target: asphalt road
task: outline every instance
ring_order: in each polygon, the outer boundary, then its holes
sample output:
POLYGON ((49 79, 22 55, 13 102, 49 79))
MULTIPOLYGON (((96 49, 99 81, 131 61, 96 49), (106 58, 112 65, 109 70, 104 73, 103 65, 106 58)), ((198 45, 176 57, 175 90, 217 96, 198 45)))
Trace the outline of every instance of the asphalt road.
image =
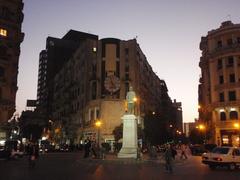
POLYGON ((177 160, 174 166, 174 171, 171 175, 165 172, 163 161, 141 161, 117 160, 114 156, 108 157, 104 160, 86 159, 82 159, 83 155, 80 153, 48 153, 50 154, 41 155, 36 164, 35 168, 29 169, 27 157, 17 160, 9 160, 11 161, 0 160, 0 180, 92 180, 96 179, 103 180, 143 180, 172 180, 170 179, 177 180, 240 180, 240 170, 230 171, 223 168, 212 171, 205 165, 201 163, 201 158, 198 156, 191 156, 186 160, 177 160))

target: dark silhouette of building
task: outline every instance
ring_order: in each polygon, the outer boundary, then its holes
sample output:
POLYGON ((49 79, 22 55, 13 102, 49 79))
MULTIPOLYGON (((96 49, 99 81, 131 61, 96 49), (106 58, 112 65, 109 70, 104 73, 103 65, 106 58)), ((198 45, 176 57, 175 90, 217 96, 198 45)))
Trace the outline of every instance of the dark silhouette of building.
POLYGON ((23 4, 22 0, 1 0, 0 3, 0 123, 3 123, 10 119, 15 111, 15 101, 17 89, 18 89, 17 84, 18 66, 20 51, 20 45, 24 37, 24 33, 22 33, 21 28, 24 16, 22 10, 23 12, 23 4))

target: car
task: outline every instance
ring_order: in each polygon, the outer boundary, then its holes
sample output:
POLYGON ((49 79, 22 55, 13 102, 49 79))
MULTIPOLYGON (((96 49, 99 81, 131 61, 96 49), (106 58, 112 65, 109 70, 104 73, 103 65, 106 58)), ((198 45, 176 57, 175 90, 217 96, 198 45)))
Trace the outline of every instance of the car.
POLYGON ((209 166, 209 168, 213 170, 214 169, 217 167, 223 167, 223 166, 227 167, 231 170, 233 170, 240 167, 240 148, 234 147, 223 146, 221 147, 215 147, 212 151, 207 153, 203 153, 202 158, 202 163, 203 163, 209 166))
POLYGON ((200 156, 204 153, 212 151, 216 146, 217 148, 217 145, 215 144, 194 144, 196 145, 192 145, 189 147, 191 151, 192 155, 197 155, 197 156, 199 155, 200 156))
POLYGON ((24 153, 23 150, 23 146, 19 140, 8 140, 5 142, 5 146, 4 149, 7 153, 8 155, 9 153, 9 158, 13 159, 17 159, 18 158, 23 157, 24 153))

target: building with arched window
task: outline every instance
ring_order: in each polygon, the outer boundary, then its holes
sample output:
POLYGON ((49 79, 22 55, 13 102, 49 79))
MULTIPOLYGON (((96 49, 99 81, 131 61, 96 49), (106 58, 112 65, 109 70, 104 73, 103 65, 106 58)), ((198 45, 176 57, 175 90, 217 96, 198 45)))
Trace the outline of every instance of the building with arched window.
POLYGON ((239 146, 239 141, 240 131, 239 127, 240 123, 239 115, 240 111, 240 24, 233 24, 230 20, 222 23, 220 27, 214 30, 209 31, 207 36, 201 38, 200 48, 202 52, 199 65, 201 69, 201 75, 199 87, 199 119, 207 125, 207 132, 211 142, 220 145, 235 145, 239 146))

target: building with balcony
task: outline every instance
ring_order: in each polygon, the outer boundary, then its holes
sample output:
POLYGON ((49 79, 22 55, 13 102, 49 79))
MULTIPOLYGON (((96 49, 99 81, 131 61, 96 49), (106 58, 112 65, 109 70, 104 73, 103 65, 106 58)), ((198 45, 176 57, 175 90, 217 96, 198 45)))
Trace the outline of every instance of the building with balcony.
MULTIPOLYGON (((71 30, 64 36, 72 40, 78 41, 78 46, 61 66, 58 71, 51 76, 51 83, 46 85, 46 94, 50 95, 48 89, 51 84, 51 98, 47 98, 47 102, 51 107, 47 114, 48 118, 53 122, 54 129, 58 129, 57 132, 63 141, 70 140, 74 140, 77 144, 83 139, 88 138, 98 140, 98 130, 94 123, 98 120, 101 120, 100 135, 101 142, 114 142, 113 129, 118 126, 122 123, 121 117, 125 114, 125 98, 130 86, 132 86, 137 95, 137 102, 135 108, 135 112, 137 119, 139 125, 144 126, 143 121, 145 114, 151 112, 162 112, 164 115, 164 109, 167 105, 173 107, 172 101, 168 95, 168 90, 165 81, 159 78, 153 71, 139 45, 135 39, 126 40, 122 40, 114 38, 110 38, 98 39, 98 36, 81 32, 71 30)), ((174 110, 181 110, 181 104, 175 102, 174 110)), ((39 106, 47 107, 43 102, 39 101, 39 106)), ((49 76, 46 76, 46 80, 41 83, 48 82, 49 76)), ((39 82, 39 95, 42 88, 39 82)), ((47 65, 47 74, 51 72, 47 65)), ((49 56, 47 55, 47 61, 49 61, 49 56)), ((39 79, 45 79, 40 76, 39 79)), ((40 53, 40 57, 43 52, 40 53)))
POLYGON ((20 45, 24 38, 24 34, 21 30, 23 19, 23 4, 22 0, 1 0, 0 3, 0 123, 3 123, 10 119, 15 111, 15 103, 17 88, 18 90, 17 83, 18 67, 20 51, 20 45))
POLYGON ((201 38, 200 48, 202 52, 199 65, 201 69, 201 77, 199 81, 199 120, 206 124, 207 130, 210 137, 210 142, 220 145, 239 145, 239 128, 240 120, 239 116, 240 110, 240 24, 233 24, 230 20, 222 23, 220 27, 214 30, 208 32, 207 36, 201 38))

